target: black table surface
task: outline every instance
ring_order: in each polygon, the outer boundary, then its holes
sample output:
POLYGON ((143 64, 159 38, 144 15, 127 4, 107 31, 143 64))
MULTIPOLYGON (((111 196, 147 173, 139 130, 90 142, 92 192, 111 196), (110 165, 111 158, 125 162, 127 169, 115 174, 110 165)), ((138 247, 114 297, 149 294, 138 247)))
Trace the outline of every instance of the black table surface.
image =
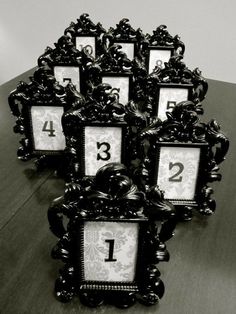
POLYGON ((158 305, 147 307, 138 303, 126 310, 121 310, 110 305, 92 309, 82 305, 78 298, 74 298, 71 303, 63 304, 56 300, 53 292, 55 280, 62 262, 51 259, 50 254, 51 249, 57 240, 50 232, 47 219, 47 210, 52 200, 64 193, 64 181, 56 176, 52 170, 36 171, 32 161, 24 162, 17 160, 16 153, 20 137, 13 133, 14 118, 10 113, 7 98, 10 91, 16 88, 17 84, 20 80, 27 80, 32 71, 28 71, 0 87, 0 210, 0 313, 104 313, 113 313, 124 312, 129 313, 190 314, 231 314, 236 313, 236 191, 235 187, 236 177, 235 157, 236 149, 235 135, 236 123, 236 85, 208 79, 209 90, 203 105, 205 112, 201 119, 206 122, 213 118, 221 124, 222 131, 230 138, 230 149, 226 159, 220 166, 220 172, 223 176, 222 181, 212 184, 217 205, 216 211, 213 216, 207 217, 196 215, 191 222, 182 222, 177 225, 175 236, 167 242, 167 247, 170 253, 170 262, 158 264, 166 289, 165 294, 158 305))

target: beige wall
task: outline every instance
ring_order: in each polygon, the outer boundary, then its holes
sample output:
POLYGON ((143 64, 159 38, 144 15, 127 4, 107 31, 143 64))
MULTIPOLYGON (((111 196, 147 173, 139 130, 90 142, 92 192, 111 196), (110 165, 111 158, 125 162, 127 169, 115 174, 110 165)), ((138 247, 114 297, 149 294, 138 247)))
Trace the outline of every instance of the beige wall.
POLYGON ((186 46, 185 63, 191 70, 198 66, 201 70, 204 77, 236 83, 236 60, 236 22, 235 15, 236 7, 235 0, 200 0, 196 1, 188 0, 165 0, 161 1, 153 0, 96 0, 0 0, 0 84, 9 80, 35 66, 38 56, 42 54, 47 46, 53 47, 53 43, 62 35, 65 28, 83 13, 88 13, 95 24, 100 21, 105 28, 113 26, 124 17, 129 18, 131 25, 135 28, 141 27, 144 32, 150 33, 161 24, 167 25, 169 32, 173 35, 179 34, 186 46))

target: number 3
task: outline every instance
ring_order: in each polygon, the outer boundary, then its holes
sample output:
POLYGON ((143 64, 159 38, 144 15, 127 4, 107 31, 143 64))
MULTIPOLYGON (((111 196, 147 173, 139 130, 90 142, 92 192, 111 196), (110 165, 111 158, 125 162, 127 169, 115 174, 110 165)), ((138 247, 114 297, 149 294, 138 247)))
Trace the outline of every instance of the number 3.
POLYGON ((109 143, 105 142, 99 143, 101 142, 97 142, 97 149, 98 149, 102 148, 100 147, 104 145, 106 147, 105 150, 104 150, 101 152, 105 154, 105 157, 101 156, 101 155, 99 152, 97 155, 97 160, 101 160, 108 161, 111 157, 111 153, 110 155, 109 151, 111 147, 109 143))
POLYGON ((184 168, 184 165, 182 163, 178 162, 174 163, 170 162, 169 165, 169 170, 170 170, 174 167, 178 167, 178 169, 176 173, 169 178, 169 181, 172 182, 182 182, 183 177, 179 175, 183 172, 184 168))

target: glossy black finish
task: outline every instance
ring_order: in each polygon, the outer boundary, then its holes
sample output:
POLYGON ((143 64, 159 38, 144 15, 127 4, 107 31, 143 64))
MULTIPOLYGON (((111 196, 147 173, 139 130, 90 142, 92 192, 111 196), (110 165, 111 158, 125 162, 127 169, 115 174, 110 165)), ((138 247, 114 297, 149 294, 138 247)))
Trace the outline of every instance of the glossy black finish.
POLYGON ((192 85, 188 101, 191 100, 195 105, 195 111, 199 114, 203 114, 202 102, 205 98, 208 90, 208 84, 205 78, 201 75, 201 71, 197 68, 192 71, 185 64, 182 60, 183 56, 174 56, 170 58, 169 62, 165 63, 164 69, 158 68, 152 73, 147 76, 146 83, 146 88, 147 102, 150 103, 153 109, 152 116, 154 116, 156 112, 156 108, 158 101, 159 90, 160 84, 167 84, 171 87, 173 85, 182 87, 186 86, 188 88, 192 85))
POLYGON ((169 254, 164 243, 172 237, 176 222, 175 215, 175 210, 172 204, 164 200, 163 195, 156 187, 151 187, 146 193, 140 192, 129 177, 125 166, 118 163, 110 163, 99 169, 93 179, 85 178, 78 183, 72 183, 67 185, 64 196, 54 200, 48 211, 48 217, 51 231, 60 239, 52 251, 52 258, 60 259, 66 264, 60 272, 60 276, 56 282, 55 288, 56 294, 60 301, 67 302, 71 300, 73 296, 78 294, 84 304, 94 307, 106 302, 122 308, 126 308, 134 304, 136 300, 146 305, 152 305, 158 302, 164 293, 164 286, 161 280, 159 271, 155 265, 160 262, 169 260, 169 254), (138 255, 134 282, 125 283, 92 281, 87 283, 83 276, 83 221, 137 222, 140 226, 138 255), (67 217, 69 221, 67 225, 63 224, 63 218, 67 217), (160 227, 155 224, 159 221, 160 227), (77 253, 80 249, 79 259, 77 253), (79 243, 75 241, 79 238, 79 243))
POLYGON ((140 147, 142 147, 142 161, 139 167, 138 176, 140 179, 140 174, 143 174, 143 189, 156 181, 158 166, 158 154, 160 146, 164 146, 169 143, 174 147, 188 147, 191 143, 193 148, 202 146, 201 157, 199 165, 199 172, 195 195, 195 201, 188 204, 180 200, 174 203, 178 206, 178 213, 181 218, 188 220, 192 218, 192 207, 196 205, 198 210, 201 214, 210 215, 215 211, 216 203, 211 197, 213 190, 207 183, 221 180, 221 174, 218 173, 219 169, 219 164, 225 159, 229 146, 229 139, 220 131, 220 127, 216 120, 212 120, 207 123, 200 122, 193 102, 187 101, 178 104, 171 113, 167 113, 167 120, 161 122, 158 118, 155 122, 140 133, 140 147))
POLYGON ((90 19, 88 14, 86 13, 85 13, 80 16, 76 23, 72 22, 71 23, 65 30, 64 35, 70 36, 75 46, 76 42, 76 37, 81 36, 95 37, 95 46, 96 50, 95 53, 95 57, 99 56, 100 55, 104 52, 103 42, 102 38, 106 31, 103 27, 101 23, 96 24, 90 19))

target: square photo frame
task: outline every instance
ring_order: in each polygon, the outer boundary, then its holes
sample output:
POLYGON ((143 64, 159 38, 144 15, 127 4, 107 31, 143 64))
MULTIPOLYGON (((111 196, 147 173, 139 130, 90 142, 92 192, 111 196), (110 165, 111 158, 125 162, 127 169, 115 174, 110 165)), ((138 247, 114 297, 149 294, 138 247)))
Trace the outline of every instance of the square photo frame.
POLYGON ((80 136, 81 136, 80 143, 82 143, 82 147, 78 150, 79 156, 81 163, 81 174, 87 177, 91 177, 96 175, 97 170, 108 163, 114 162, 126 164, 125 137, 127 130, 127 124, 124 122, 118 122, 116 123, 89 123, 82 126, 80 136))
POLYGON ((111 85, 115 92, 116 90, 118 97, 119 95, 119 103, 120 103, 125 106, 129 101, 131 97, 131 93, 132 87, 131 88, 132 82, 132 78, 131 73, 103 73, 102 76, 102 83, 106 83, 111 85))
POLYGON ((161 190, 165 191, 164 195, 166 200, 170 201, 175 205, 197 205, 198 194, 201 188, 201 174, 204 169, 204 155, 206 152, 208 144, 206 143, 164 143, 159 142, 157 146, 156 157, 152 183, 158 185, 161 190))
POLYGON ((82 70, 80 66, 78 65, 59 64, 55 64, 53 67, 53 70, 55 78, 58 83, 64 87, 67 86, 68 83, 73 83, 71 84, 75 85, 76 89, 78 92, 82 92, 82 79, 81 74, 82 70))
POLYGON ((136 219, 85 219, 79 222, 78 227, 77 245, 79 272, 79 276, 80 290, 103 290, 138 291, 138 284, 140 275, 142 271, 142 261, 143 257, 141 253, 144 245, 144 233, 147 227, 147 219, 136 219))
POLYGON ((153 110, 154 116, 155 116, 162 120, 162 121, 166 119, 166 112, 171 112, 176 105, 177 104, 183 101, 186 101, 191 99, 193 85, 189 84, 181 84, 163 83, 158 84, 156 99, 154 103, 154 107, 153 110))
POLYGON ((147 64, 148 74, 152 73, 156 67, 163 69, 165 65, 165 62, 168 62, 171 56, 172 57, 174 54, 174 47, 172 46, 168 47, 162 46, 149 46, 148 49, 148 53, 147 64))

